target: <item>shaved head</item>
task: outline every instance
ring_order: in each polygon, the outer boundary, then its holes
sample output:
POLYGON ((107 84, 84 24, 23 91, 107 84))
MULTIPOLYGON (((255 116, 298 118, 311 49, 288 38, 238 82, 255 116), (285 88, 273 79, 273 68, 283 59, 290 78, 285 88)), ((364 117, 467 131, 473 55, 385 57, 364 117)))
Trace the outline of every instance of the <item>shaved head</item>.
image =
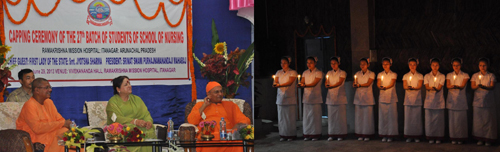
POLYGON ((40 87, 42 84, 42 82, 47 82, 49 81, 44 78, 36 78, 32 83, 32 92, 35 92, 35 88, 40 87))

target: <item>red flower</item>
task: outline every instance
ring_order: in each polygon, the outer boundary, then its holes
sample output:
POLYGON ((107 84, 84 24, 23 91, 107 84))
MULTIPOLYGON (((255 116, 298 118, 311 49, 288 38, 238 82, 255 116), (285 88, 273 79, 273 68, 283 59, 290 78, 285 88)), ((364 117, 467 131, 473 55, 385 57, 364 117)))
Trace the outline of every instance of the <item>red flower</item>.
POLYGON ((232 86, 230 85, 234 84, 234 80, 229 80, 231 81, 228 81, 227 87, 232 86))
POLYGON ((80 139, 84 140, 85 139, 84 136, 83 137, 82 135, 80 139))
POLYGON ((232 71, 237 75, 239 74, 239 73, 238 69, 236 69, 232 71))
POLYGON ((75 133, 74 135, 73 133, 72 137, 76 137, 75 133))
POLYGON ((67 141, 68 140, 66 136, 65 138, 64 136, 63 141, 67 141))

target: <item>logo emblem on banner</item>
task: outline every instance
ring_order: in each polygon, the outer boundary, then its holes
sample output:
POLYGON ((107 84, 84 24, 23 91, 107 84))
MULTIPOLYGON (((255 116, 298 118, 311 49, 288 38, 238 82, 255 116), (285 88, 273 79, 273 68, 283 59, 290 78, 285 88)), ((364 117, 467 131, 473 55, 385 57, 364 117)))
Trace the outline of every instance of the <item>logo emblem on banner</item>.
POLYGON ((88 8, 87 12, 88 10, 87 24, 91 24, 97 26, 113 25, 112 24, 112 20, 110 14, 111 14, 111 10, 108 4, 108 3, 105 2, 101 0, 94 0, 89 4, 88 8))

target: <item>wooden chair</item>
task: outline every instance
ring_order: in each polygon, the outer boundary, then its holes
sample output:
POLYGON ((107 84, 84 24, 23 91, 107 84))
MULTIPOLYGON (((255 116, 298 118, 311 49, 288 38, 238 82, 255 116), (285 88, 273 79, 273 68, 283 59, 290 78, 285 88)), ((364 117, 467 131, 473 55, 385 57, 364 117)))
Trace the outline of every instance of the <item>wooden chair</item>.
POLYGON ((17 152, 34 152, 34 148, 29 133, 26 132, 21 130, 9 129, 5 129, 7 130, 0 130, 0 152, 12 152, 16 151, 17 152))

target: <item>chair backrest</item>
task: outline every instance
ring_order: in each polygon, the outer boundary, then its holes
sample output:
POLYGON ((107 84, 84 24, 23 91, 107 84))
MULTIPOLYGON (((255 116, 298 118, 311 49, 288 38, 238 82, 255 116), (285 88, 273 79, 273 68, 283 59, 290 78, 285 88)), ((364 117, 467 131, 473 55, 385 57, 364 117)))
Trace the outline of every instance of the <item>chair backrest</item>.
POLYGON ((88 117, 88 122, 89 126, 94 127, 101 127, 101 128, 105 126, 107 122, 106 106, 107 106, 108 101, 91 101, 87 102, 86 100, 85 104, 85 108, 84 113, 86 112, 88 117))
POLYGON ((26 131, 12 129, 9 129, 5 130, 0 130, 0 152, 10 152, 14 151, 21 152, 21 151, 32 152, 34 151, 34 149, 29 133, 25 132, 26 131))
POLYGON ((18 117, 25 102, 2 102, 4 103, 0 103, 0 130, 9 129, 16 129, 16 121, 18 117))

